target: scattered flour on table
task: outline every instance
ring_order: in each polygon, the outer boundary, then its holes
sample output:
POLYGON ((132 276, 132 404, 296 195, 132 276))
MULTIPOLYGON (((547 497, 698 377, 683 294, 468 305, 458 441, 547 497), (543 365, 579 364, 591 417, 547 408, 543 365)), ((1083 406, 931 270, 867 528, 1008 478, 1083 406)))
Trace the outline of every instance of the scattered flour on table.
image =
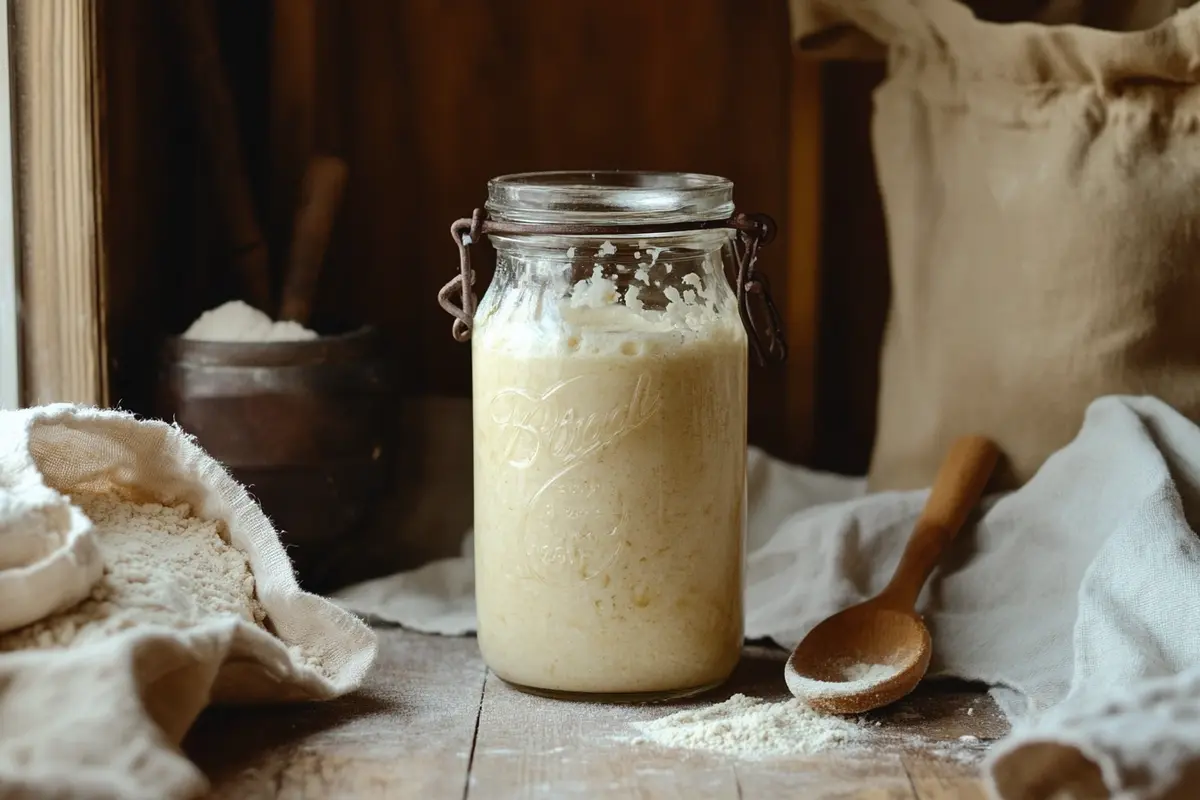
POLYGON ((907 745, 911 747, 918 747, 926 754, 962 765, 975 765, 982 761, 988 750, 988 744, 978 739, 972 742, 961 738, 957 741, 941 741, 937 742, 919 741, 907 745))
POLYGON ((701 750, 752 760, 775 757, 811 755, 831 748, 860 745, 866 742, 869 734, 863 724, 838 717, 819 714, 797 700, 770 702, 736 693, 727 701, 701 709, 682 711, 656 720, 633 724, 642 735, 636 742, 657 744, 668 747, 701 750))
MULTIPOLYGON (((84 645, 129 629, 153 625, 179 629, 221 617, 234 617, 262 627, 267 615, 255 595, 255 583, 245 554, 228 544, 221 535, 222 523, 193 517, 187 504, 172 506, 126 502, 115 495, 80 494, 71 498, 95 524, 98 545, 105 562, 105 571, 88 598, 69 609, 0 636, 0 651, 61 648, 84 645)), ((302 659, 314 666, 313 659, 297 652, 302 659)))
POLYGON ((234 300, 202 313, 183 334, 182 338, 192 340, 236 342, 273 342, 310 340, 318 338, 318 334, 293 321, 274 321, 266 313, 239 300, 234 300))
MULTIPOLYGON (((963 765, 978 764, 987 752, 988 742, 969 735, 952 740, 936 740, 898 728, 882 726, 881 721, 867 718, 847 718, 814 711, 798 699, 773 702, 736 693, 727 701, 702 708, 685 710, 654 720, 629 723, 640 734, 631 742, 642 745, 651 744, 669 748, 713 753, 747 761, 808 756, 835 749, 850 757, 869 757, 884 752, 919 752, 963 765)), ((893 718, 921 719, 920 715, 902 712, 893 718)))

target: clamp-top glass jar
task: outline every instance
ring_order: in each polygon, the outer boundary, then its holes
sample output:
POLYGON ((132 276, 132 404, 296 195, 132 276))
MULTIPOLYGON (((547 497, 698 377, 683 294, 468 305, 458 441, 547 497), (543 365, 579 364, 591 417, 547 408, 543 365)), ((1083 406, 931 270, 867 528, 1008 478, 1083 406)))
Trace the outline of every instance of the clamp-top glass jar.
MULTIPOLYGON (((455 223, 454 234, 463 256, 462 274, 442 291, 442 304, 456 316, 455 336, 473 340, 475 548, 478 637, 484 660, 497 675, 520 689, 556 696, 638 700, 685 696, 720 685, 734 671, 742 646, 746 463, 748 309, 738 301, 748 288, 769 300, 752 261, 770 221, 734 214, 731 182, 719 177, 675 173, 558 173, 510 175, 490 180, 486 213, 455 223), (468 246, 487 233, 498 254, 493 282, 474 311, 468 246), (725 276, 727 266, 738 268, 740 293, 732 290, 725 276)), ((767 349, 783 345, 776 329, 767 349)))

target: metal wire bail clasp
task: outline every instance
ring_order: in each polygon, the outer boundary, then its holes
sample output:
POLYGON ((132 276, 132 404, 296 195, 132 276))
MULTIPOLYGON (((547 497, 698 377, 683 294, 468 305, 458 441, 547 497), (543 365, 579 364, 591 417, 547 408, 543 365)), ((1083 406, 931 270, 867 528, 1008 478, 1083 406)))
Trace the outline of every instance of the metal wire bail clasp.
POLYGON ((775 238, 776 226, 773 220, 765 214, 746 214, 738 212, 729 219, 728 226, 738 231, 733 246, 736 264, 736 292, 739 309, 756 360, 759 365, 786 361, 788 351, 780 314, 773 300, 766 275, 755 270, 759 248, 768 244, 775 238), (755 309, 750 302, 755 298, 762 309, 755 309))
POLYGON ((471 218, 459 219, 451 225, 451 233, 460 254, 460 273, 439 291, 438 300, 442 308, 454 317, 452 333, 457 342, 465 342, 471 338, 477 299, 474 292, 475 274, 470 263, 470 247, 487 233, 591 236, 604 235, 636 235, 726 228, 736 231, 733 244, 736 271, 735 284, 739 313, 747 332, 754 357, 759 364, 777 363, 786 359, 787 351, 780 314, 772 298, 767 277, 756 270, 758 250, 774 238, 777 226, 767 215, 736 212, 727 218, 678 223, 634 225, 552 225, 488 221, 483 209, 475 209, 471 218))
POLYGON ((485 215, 483 209, 476 208, 471 217, 457 220, 451 225, 451 234, 458 248, 460 256, 460 273, 442 287, 438 294, 438 301, 441 307, 455 318, 451 328, 455 341, 464 342, 470 340, 477 300, 474 290, 475 274, 470 261, 470 246, 481 238, 484 232, 485 215))

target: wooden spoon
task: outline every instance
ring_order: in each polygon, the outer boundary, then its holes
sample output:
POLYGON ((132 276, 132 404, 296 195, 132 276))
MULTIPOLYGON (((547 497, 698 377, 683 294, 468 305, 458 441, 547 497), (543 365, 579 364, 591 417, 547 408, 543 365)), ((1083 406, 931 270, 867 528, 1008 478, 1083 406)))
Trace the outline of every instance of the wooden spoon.
POLYGON ((301 197, 296 214, 287 272, 285 277, 278 319, 307 325, 311 314, 320 272, 343 195, 347 178, 347 166, 341 159, 331 156, 314 156, 309 163, 301 185, 301 197))
POLYGON ((931 636, 914 607, 922 587, 981 496, 999 456, 997 446, 985 438, 972 436, 956 439, 946 455, 925 506, 891 581, 876 597, 835 614, 816 626, 793 651, 785 667, 785 679, 792 693, 817 711, 838 714, 859 714, 892 703, 909 693, 923 678, 931 658, 931 636))

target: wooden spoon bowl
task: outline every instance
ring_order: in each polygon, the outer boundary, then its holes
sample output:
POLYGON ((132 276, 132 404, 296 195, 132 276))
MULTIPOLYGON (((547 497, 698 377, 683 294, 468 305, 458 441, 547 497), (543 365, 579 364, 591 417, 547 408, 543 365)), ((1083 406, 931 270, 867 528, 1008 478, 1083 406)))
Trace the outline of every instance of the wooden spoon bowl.
POLYGON ((931 654, 931 637, 922 620, 915 612, 883 606, 876 599, 846 609, 828 618, 811 631, 791 655, 785 668, 785 677, 789 690, 815 710, 832 714, 853 714, 888 705, 908 694, 927 670, 931 654), (859 680, 847 680, 846 664, 887 665, 895 669, 892 675, 866 685, 859 680))
POLYGON ((918 596, 946 546, 951 542, 982 495, 1000 453, 993 443, 981 437, 965 437, 956 441, 947 453, 921 515, 891 581, 878 596, 833 615, 814 628, 793 651, 785 667, 785 679, 791 692, 815 710, 838 714, 861 713, 890 704, 911 692, 924 676, 931 658, 931 636, 915 606, 918 596))

